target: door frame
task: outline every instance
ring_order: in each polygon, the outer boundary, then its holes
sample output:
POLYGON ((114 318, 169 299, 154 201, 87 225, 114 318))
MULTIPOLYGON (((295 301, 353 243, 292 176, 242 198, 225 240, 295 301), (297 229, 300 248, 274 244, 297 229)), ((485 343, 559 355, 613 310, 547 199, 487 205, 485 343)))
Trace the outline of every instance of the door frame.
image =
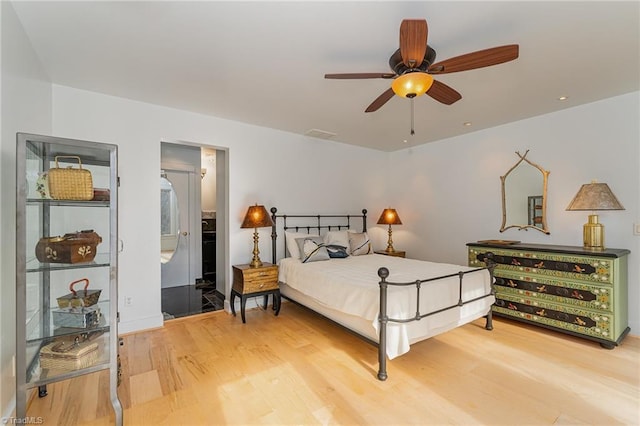
MULTIPOLYGON (((230 277, 229 240, 229 148, 213 144, 191 142, 182 140, 175 140, 161 139, 160 144, 165 143, 202 148, 206 148, 216 150, 216 290, 225 295, 225 310, 230 311, 228 303, 231 285, 228 277, 230 277)), ((200 168, 197 168, 196 175, 198 176, 197 185, 198 200, 200 200, 200 168)), ((197 225, 201 226, 200 218, 198 216, 197 225)), ((199 244, 201 244, 201 235, 199 235, 199 244)), ((201 268, 201 256, 198 268, 201 268)), ((159 163, 163 164, 161 158, 159 163)), ((199 210, 196 214, 200 215, 199 210)))

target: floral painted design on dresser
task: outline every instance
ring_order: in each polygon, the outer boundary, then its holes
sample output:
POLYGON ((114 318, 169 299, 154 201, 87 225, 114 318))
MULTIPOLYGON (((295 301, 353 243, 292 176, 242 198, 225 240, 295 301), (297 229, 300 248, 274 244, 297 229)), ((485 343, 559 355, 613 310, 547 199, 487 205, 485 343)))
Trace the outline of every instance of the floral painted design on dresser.
POLYGON ((606 284, 601 285, 557 280, 553 278, 539 277, 513 273, 510 271, 504 271, 501 275, 495 278, 495 285, 501 287, 500 292, 548 300, 568 304, 574 306, 600 310, 611 311, 612 307, 611 303, 613 290, 610 285, 606 284))
POLYGON ((503 298, 497 299, 494 308, 496 312, 563 329, 600 338, 610 339, 612 335, 612 317, 609 315, 581 309, 574 309, 531 299, 514 297, 503 295, 503 298))
POLYGON ((469 265, 483 265, 482 260, 488 250, 494 254, 493 260, 498 264, 498 268, 529 273, 539 273, 561 277, 574 277, 581 280, 585 279, 597 282, 612 282, 613 278, 611 272, 612 261, 608 259, 556 254, 543 252, 523 252, 511 250, 491 249, 476 250, 469 249, 469 265))

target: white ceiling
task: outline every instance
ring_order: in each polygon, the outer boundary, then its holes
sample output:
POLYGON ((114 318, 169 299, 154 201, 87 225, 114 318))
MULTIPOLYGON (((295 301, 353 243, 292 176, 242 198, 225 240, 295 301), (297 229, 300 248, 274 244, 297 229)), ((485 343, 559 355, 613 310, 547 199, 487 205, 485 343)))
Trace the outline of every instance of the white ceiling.
POLYGON ((640 1, 492 2, 477 1, 407 2, 306 2, 219 2, 80 2, 12 2, 16 12, 46 70, 54 83, 302 134, 313 128, 337 134, 331 140, 388 151, 405 148, 638 90, 640 86, 640 1), (425 95, 415 99, 415 136, 410 136, 410 101, 396 96, 375 113, 364 113, 365 108, 390 85, 390 80, 324 80, 324 73, 363 72, 389 72, 388 59, 398 47, 400 22, 405 18, 426 18, 429 27, 428 42, 437 51, 437 61, 477 50, 512 43, 520 44, 520 58, 497 66, 435 77, 460 92, 464 98, 448 107, 425 95), (562 94, 570 97, 562 103, 556 99, 562 94))

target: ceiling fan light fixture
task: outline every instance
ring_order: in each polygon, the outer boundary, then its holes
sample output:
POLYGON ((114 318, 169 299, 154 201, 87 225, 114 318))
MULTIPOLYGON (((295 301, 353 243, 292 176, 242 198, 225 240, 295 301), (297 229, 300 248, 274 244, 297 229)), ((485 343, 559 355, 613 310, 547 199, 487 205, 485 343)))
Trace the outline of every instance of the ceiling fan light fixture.
POLYGON ((430 88, 433 83, 433 78, 430 74, 422 72, 411 72, 400 76, 393 81, 391 86, 394 93, 399 96, 407 98, 413 98, 425 94, 430 88))

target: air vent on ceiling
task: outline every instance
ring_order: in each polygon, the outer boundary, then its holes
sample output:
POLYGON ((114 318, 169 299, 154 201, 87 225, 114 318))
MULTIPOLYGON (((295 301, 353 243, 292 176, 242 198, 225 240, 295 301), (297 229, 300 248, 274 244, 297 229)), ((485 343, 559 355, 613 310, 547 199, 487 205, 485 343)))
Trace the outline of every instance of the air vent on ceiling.
POLYGON ((304 133, 307 136, 323 139, 330 139, 336 136, 336 134, 331 132, 321 130, 317 129, 311 129, 304 133))

